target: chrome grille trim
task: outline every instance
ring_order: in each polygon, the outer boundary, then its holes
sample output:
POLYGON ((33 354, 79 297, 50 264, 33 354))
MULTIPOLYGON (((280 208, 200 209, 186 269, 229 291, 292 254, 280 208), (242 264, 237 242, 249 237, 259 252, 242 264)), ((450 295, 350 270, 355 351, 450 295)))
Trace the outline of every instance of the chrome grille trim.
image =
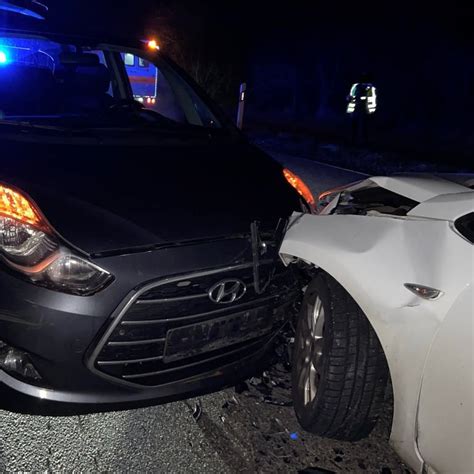
POLYGON ((160 338, 156 339, 141 340, 133 341, 115 341, 107 342, 107 346, 113 347, 117 347, 124 346, 122 347, 131 346, 142 345, 158 343, 167 341, 166 340, 166 338, 160 338))
MULTIPOLYGON (((178 321, 182 321, 184 322, 189 320, 203 318, 218 313, 220 313, 227 308, 221 307, 213 311, 197 314, 190 316, 186 316, 182 317, 161 319, 156 319, 133 321, 122 321, 120 326, 139 326, 144 325, 165 324, 171 322, 178 321)), ((236 305, 231 308, 233 312, 237 312, 245 310, 248 306, 255 306, 256 301, 259 305, 276 298, 277 296, 273 295, 268 297, 262 298, 255 301, 245 303, 240 305, 236 305)))
MULTIPOLYGON (((217 275, 228 272, 253 268, 253 263, 247 263, 245 264, 228 266, 215 269, 174 276, 150 283, 137 290, 132 291, 124 300, 110 318, 111 323, 93 350, 86 364, 89 370, 100 377, 118 385, 127 386, 134 388, 147 389, 151 389, 158 386, 145 386, 128 381, 105 373, 97 369, 95 365, 101 352, 107 344, 108 340, 129 310, 144 293, 161 286, 180 281, 184 279, 206 277, 206 276, 217 275)), ((261 261, 260 264, 271 264, 273 259, 261 261)))
MULTIPOLYGON (((141 378, 157 375, 169 373, 176 371, 176 368, 171 368, 171 369, 156 371, 140 374, 126 375, 122 377, 127 380, 131 380, 141 378)), ((180 366, 180 369, 184 369, 199 365, 203 362, 195 362, 193 363, 187 364, 180 366)), ((244 351, 240 347, 239 349, 235 349, 226 353, 226 355, 230 355, 238 353, 244 351)), ((210 361, 218 359, 222 357, 222 356, 209 357, 206 361, 210 361)), ((257 343, 253 345, 258 345, 257 343)))
POLYGON ((144 299, 142 300, 137 300, 136 304, 138 305, 149 304, 153 304, 168 303, 173 302, 186 301, 201 298, 206 297, 209 295, 205 294, 203 295, 193 295, 181 297, 172 298, 168 298, 149 300, 144 299))
POLYGON ((163 360, 164 356, 158 356, 154 357, 138 359, 123 360, 111 361, 99 361, 96 363, 100 366, 111 366, 116 365, 133 364, 138 363, 149 362, 159 360, 163 360))

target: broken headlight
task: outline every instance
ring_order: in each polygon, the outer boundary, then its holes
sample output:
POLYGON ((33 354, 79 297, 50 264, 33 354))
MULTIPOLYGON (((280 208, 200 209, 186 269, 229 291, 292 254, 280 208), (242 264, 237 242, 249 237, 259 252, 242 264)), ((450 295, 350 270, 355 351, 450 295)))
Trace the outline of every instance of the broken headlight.
POLYGON ((81 296, 86 296, 94 294, 112 281, 112 275, 80 256, 75 254, 60 242, 59 238, 31 200, 18 191, 0 184, 0 255, 7 266, 16 271, 33 283, 54 290, 81 296))

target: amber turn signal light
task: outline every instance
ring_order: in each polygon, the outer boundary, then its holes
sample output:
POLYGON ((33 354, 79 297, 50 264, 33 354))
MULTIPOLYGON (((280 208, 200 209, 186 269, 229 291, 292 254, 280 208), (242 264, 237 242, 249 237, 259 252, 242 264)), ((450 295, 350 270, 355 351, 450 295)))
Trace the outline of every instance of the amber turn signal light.
POLYGON ((153 40, 148 41, 147 45, 149 49, 154 50, 159 50, 160 48, 156 40, 152 39, 153 40))
POLYGON ((0 215, 9 218, 14 219, 26 224, 32 225, 36 227, 45 227, 45 223, 28 199, 18 192, 10 188, 0 184, 0 215))
POLYGON ((302 197, 310 207, 313 210, 316 204, 315 199, 312 193, 309 188, 300 177, 295 174, 289 170, 285 168, 283 171, 284 176, 288 182, 302 197))

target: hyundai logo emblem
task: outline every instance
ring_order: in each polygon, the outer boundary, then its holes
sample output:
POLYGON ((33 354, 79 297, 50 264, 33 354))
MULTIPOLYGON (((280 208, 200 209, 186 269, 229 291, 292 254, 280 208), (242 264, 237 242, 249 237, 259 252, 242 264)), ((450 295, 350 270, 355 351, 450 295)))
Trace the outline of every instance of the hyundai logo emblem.
POLYGON ((214 303, 223 304, 229 304, 239 300, 244 296, 247 290, 245 283, 240 280, 236 279, 230 279, 221 281, 214 285, 209 291, 209 297, 214 303))

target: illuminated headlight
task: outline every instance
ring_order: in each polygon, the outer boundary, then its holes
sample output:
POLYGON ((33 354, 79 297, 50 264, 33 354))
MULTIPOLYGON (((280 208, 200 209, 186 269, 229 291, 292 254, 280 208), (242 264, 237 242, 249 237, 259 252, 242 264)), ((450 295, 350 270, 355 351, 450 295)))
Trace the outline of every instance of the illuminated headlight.
POLYGON ((61 243, 52 228, 30 200, 17 191, 5 186, 0 185, 0 255, 2 259, 8 266, 36 284, 54 290, 81 296, 89 296, 102 289, 112 281, 112 276, 104 270, 72 252, 61 243))

